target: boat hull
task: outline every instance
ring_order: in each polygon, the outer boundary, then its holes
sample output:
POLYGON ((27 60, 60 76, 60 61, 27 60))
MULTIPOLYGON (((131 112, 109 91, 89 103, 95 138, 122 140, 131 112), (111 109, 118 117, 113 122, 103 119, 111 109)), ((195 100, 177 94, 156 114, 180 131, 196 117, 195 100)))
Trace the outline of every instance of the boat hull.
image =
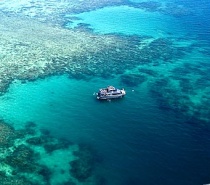
POLYGON ((125 95, 122 94, 120 95, 112 95, 108 96, 110 95, 106 96, 97 96, 97 99, 102 100, 114 99, 121 98, 125 95))

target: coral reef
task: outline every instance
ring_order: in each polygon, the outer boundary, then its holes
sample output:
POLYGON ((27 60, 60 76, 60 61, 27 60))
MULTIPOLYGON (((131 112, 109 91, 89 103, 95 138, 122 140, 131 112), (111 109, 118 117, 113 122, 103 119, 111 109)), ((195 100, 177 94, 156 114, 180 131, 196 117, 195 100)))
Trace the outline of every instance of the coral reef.
MULTIPOLYGON (((77 78, 82 75, 87 76, 92 76, 96 74, 102 76, 111 74, 109 70, 116 67, 123 59, 129 57, 131 60, 131 54, 124 55, 129 46, 133 46, 134 50, 132 54, 138 58, 138 47, 128 43, 125 39, 109 35, 105 36, 95 36, 87 32, 66 30, 44 24, 34 21, 32 23, 30 19, 22 19, 18 17, 8 17, 2 13, 0 28, 1 38, 0 42, 3 47, 1 55, 3 56, 0 67, 1 71, 0 80, 0 91, 4 93, 7 89, 9 84, 15 79, 19 79, 23 81, 32 80, 55 74, 60 74, 69 73, 71 77, 77 78), (10 32, 5 32, 4 29, 6 25, 10 32), (122 55, 122 58, 116 58, 116 54, 122 55), (18 25, 13 24, 18 22, 18 25), (101 65, 100 69, 97 67, 101 65), (106 66, 109 68, 102 68, 106 66), (28 25, 31 25, 29 29, 28 25)), ((122 71, 122 69, 113 69, 117 72, 116 70, 122 71)))
POLYGON ((165 76, 160 76, 152 81, 151 80, 150 87, 150 92, 158 101, 160 108, 174 111, 180 114, 184 115, 189 122, 195 122, 197 121, 207 123, 210 121, 209 101, 210 97, 209 94, 210 90, 209 86, 210 84, 208 79, 210 79, 209 72, 209 65, 205 62, 205 69, 201 64, 197 63, 192 65, 192 64, 185 63, 180 67, 175 67, 171 72, 170 79, 165 76))
POLYGON ((182 58, 186 53, 184 52, 190 52, 190 46, 181 48, 180 47, 176 47, 174 43, 171 39, 162 38, 158 38, 149 43, 148 45, 141 50, 141 55, 145 56, 147 59, 152 60, 161 60, 161 64, 162 62, 163 61, 168 62, 173 60, 182 58))
POLYGON ((72 14, 75 13, 79 13, 94 10, 98 8, 102 8, 108 6, 116 5, 120 5, 125 2, 122 0, 104 0, 100 1, 96 0, 86 1, 80 1, 74 0, 70 1, 66 0, 58 0, 60 1, 54 0, 50 0, 46 2, 44 2, 41 0, 33 0, 27 1, 17 2, 13 0, 9 2, 4 0, 0 2, 0 7, 1 11, 5 12, 11 16, 13 16, 19 14, 33 18, 43 22, 48 22, 61 25, 65 22, 65 20, 63 16, 63 14, 67 12, 72 14))
MULTIPOLYGON (((51 0, 47 2, 33 0, 17 2, 13 0, 9 1, 0 1, 0 4, 0 45, 1 54, 0 59, 0 92, 5 93, 11 83, 18 79, 24 82, 31 80, 31 81, 51 75, 68 74, 69 78, 88 80, 96 77, 111 78, 116 75, 121 75, 121 82, 128 86, 135 86, 147 80, 151 76, 158 79, 151 80, 152 88, 161 85, 156 90, 151 90, 152 94, 156 93, 162 95, 161 108, 169 108, 181 112, 189 116, 208 121, 209 119, 209 113, 206 108, 209 98, 209 89, 204 87, 209 85, 209 75, 205 70, 201 69, 203 65, 199 61, 199 65, 192 65, 184 66, 183 69, 176 67, 170 72, 170 76, 152 71, 145 71, 141 66, 145 65, 158 67, 164 64, 170 63, 172 68, 188 53, 192 52, 196 45, 182 45, 182 41, 188 42, 186 39, 169 37, 167 38, 160 38, 142 37, 134 35, 128 36, 117 34, 107 34, 105 35, 95 34, 84 24, 78 25, 78 28, 72 30, 64 29, 61 26, 67 22, 77 18, 72 14, 90 11, 96 9, 114 5, 124 5, 146 10, 147 11, 155 11, 160 13, 178 17, 188 15, 192 13, 191 9, 183 5, 177 5, 173 3, 162 3, 155 1, 148 1, 137 3, 131 2, 127 0, 80 1, 74 0, 70 2, 66 0, 62 1, 51 0), (127 75, 126 70, 132 70, 138 68, 138 72, 127 75), (171 78, 170 82, 160 85, 163 79, 171 78), (178 72, 189 75, 186 77, 179 77, 178 72), (194 80, 192 76, 193 73, 200 77, 194 80), (73 15, 72 17, 66 16, 68 14, 73 15)), ((42 145, 50 153, 56 150, 67 147, 59 144, 46 144, 44 139, 35 137, 27 140, 28 144, 36 146, 42 145)), ((25 129, 24 134, 23 131, 17 131, 15 135, 9 137, 24 137, 25 134, 29 135, 33 135, 33 129, 25 129)), ((199 49, 201 54, 209 56, 209 49, 199 49)), ((8 144, 7 139, 2 136, 2 143, 8 144)))
POLYGON ((10 184, 17 185, 33 185, 38 184, 43 185, 72 184, 78 184, 86 182, 87 177, 92 179, 88 181, 91 184, 96 184, 96 180, 93 174, 93 154, 91 150, 86 146, 82 146, 78 147, 67 140, 55 138, 49 135, 43 135, 33 122, 26 123, 25 128, 20 130, 15 130, 10 126, 2 120, 0 123, 1 138, 0 141, 0 150, 1 148, 0 157, 1 162, 0 171, 0 178, 1 184, 10 185, 10 184), (25 129, 29 129, 34 130, 35 134, 31 135, 26 132, 25 129), (71 169, 69 164, 69 163, 71 164, 71 169))
POLYGON ((0 138, 0 145, 1 149, 3 147, 8 147, 12 145, 13 143, 13 139, 15 136, 15 132, 13 128, 11 126, 4 124, 4 123, 1 119, 0 124, 0 133, 1 131, 0 138))
POLYGON ((178 59, 191 49, 190 47, 176 47, 171 39, 155 39, 145 44, 148 39, 148 37, 118 35, 114 34, 98 35, 93 33, 86 29, 86 25, 81 25, 82 29, 68 30, 48 24, 40 23, 34 19, 18 16, 11 17, 1 12, 0 35, 0 44, 5 47, 1 47, 1 60, 0 69, 1 73, 0 78, 0 92, 5 92, 10 84, 17 78, 23 82, 30 80, 32 81, 38 78, 43 78, 50 75, 58 75, 67 73, 70 78, 83 79, 89 80, 96 76, 104 78, 111 78, 113 75, 122 74, 127 70, 132 69, 142 64, 157 62, 158 59, 166 62, 170 62, 175 59, 178 59), (9 31, 5 32, 5 25, 9 31))
POLYGON ((5 158, 4 162, 8 165, 12 167, 14 168, 12 169, 18 170, 24 172, 33 172, 34 168, 34 164, 33 163, 29 163, 29 161, 34 161, 35 154, 34 154, 33 150, 28 147, 27 146, 22 144, 15 148, 13 152, 8 156, 5 158))
POLYGON ((0 175, 0 179, 1 185, 36 185, 34 184, 22 177, 19 178, 7 177, 0 175))
MULTIPOLYGON (((183 39, 177 40, 169 38, 159 38, 157 39, 132 35, 134 36, 115 35, 113 34, 99 35, 83 30, 68 30, 35 21, 28 18, 14 17, 9 17, 2 13, 1 14, 0 30, 1 36, 0 42, 3 47, 1 47, 0 80, 0 92, 4 93, 8 87, 16 78, 24 82, 30 80, 35 80, 39 78, 43 78, 50 75, 68 74, 70 78, 89 80, 96 77, 111 78, 116 75, 121 75, 121 82, 129 86, 136 86, 146 80, 147 76, 151 76, 159 78, 156 71, 142 71, 143 67, 139 66, 160 66, 166 63, 175 64, 178 60, 183 58, 186 54, 191 52, 196 46, 190 45, 181 45, 183 39), (138 73, 134 73, 130 76, 126 76, 125 71, 134 69, 138 68, 138 73), (9 31, 5 33, 5 25, 9 31)), ((194 91, 188 82, 189 78, 180 80, 180 85, 182 92, 189 93, 194 91)), ((52 144, 45 144, 45 148, 49 153, 57 148, 63 147, 52 144)), ((34 145, 43 144, 42 138, 34 138, 27 141, 34 145)), ((179 94, 179 88, 175 88, 173 93, 167 91, 168 94, 172 93, 172 96, 167 95, 166 99, 172 101, 174 93, 179 94)), ((205 73, 195 66, 196 70, 204 77, 205 73)), ((207 102, 206 92, 202 99, 202 103, 207 102)), ((201 105, 193 110, 198 114, 201 105)), ((33 129, 27 129, 28 134, 33 134, 33 129)), ((187 106, 190 110, 192 109, 192 103, 188 103, 187 106)), ((159 91, 166 91, 164 84, 163 88, 159 88, 159 91)), ((167 103, 174 109, 174 103, 167 103)), ((170 75, 174 78, 178 78, 178 75, 170 75)), ((191 115, 193 111, 184 111, 191 115)), ((203 117, 209 117, 204 115, 206 111, 202 111, 203 117)), ((187 97, 180 94, 178 97, 187 97)), ((168 78, 167 75, 161 78, 168 78)), ((198 79, 196 84, 200 84, 198 79)), ((192 73, 192 70, 186 73, 192 73)), ((189 101, 185 99, 183 102, 189 101)))

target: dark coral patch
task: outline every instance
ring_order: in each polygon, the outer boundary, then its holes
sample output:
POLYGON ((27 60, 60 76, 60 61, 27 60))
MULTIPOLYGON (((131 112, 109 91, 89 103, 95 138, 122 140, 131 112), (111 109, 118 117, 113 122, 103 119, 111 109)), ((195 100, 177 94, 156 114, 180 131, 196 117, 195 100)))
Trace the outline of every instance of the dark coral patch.
POLYGON ((40 166, 39 167, 37 170, 37 174, 41 175, 48 184, 50 182, 50 180, 52 173, 50 169, 46 166, 42 166, 44 165, 40 166))
POLYGON ((25 128, 27 129, 31 128, 29 129, 33 128, 36 128, 37 126, 34 122, 30 121, 29 121, 25 124, 25 128))
POLYGON ((25 178, 20 176, 21 177, 17 177, 13 178, 15 177, 0 176, 0 179, 1 185, 35 185, 35 184, 29 181, 25 178))
POLYGON ((12 155, 7 156, 4 161, 7 164, 11 166, 15 169, 17 169, 23 172, 33 172, 34 168, 34 164, 35 165, 32 161, 34 161, 35 154, 32 149, 31 149, 25 145, 21 144, 23 145, 18 146, 11 154, 12 155))
POLYGON ((53 142, 49 142, 45 144, 44 145, 44 149, 47 151, 45 152, 51 153, 56 150, 63 149, 67 149, 72 143, 66 140, 58 140, 60 141, 53 142))
POLYGON ((157 77, 158 75, 159 74, 155 71, 150 69, 144 68, 139 68, 138 70, 139 72, 153 77, 157 77))
POLYGON ((159 10, 161 7, 161 3, 154 1, 146 1, 148 2, 144 1, 146 2, 134 3, 130 3, 129 5, 136 8, 144 9, 148 11, 154 12, 155 11, 159 11, 159 10))
POLYGON ((70 163, 71 168, 70 170, 70 174, 80 182, 84 182, 85 181, 91 176, 92 176, 95 160, 94 162, 94 157, 92 149, 89 146, 85 145, 80 145, 79 149, 76 153, 75 151, 74 155, 79 158, 71 162, 70 163))
POLYGON ((72 176, 78 180, 78 181, 83 182, 92 175, 92 168, 89 160, 87 159, 77 159, 79 160, 75 160, 71 162, 70 161, 71 168, 70 172, 72 176))
POLYGON ((6 124, 5 123, 3 120, 0 120, 0 133, 1 131, 0 138, 0 147, 8 147, 12 145, 13 145, 14 140, 15 136, 16 136, 15 131, 12 127, 6 124))
POLYGON ((48 142, 50 140, 46 137, 34 137, 27 139, 26 142, 31 145, 42 145, 48 142))
POLYGON ((138 74, 123 74, 125 75, 121 75, 121 82, 127 86, 132 87, 138 86, 139 85, 147 80, 148 79, 144 76, 146 75, 138 74))

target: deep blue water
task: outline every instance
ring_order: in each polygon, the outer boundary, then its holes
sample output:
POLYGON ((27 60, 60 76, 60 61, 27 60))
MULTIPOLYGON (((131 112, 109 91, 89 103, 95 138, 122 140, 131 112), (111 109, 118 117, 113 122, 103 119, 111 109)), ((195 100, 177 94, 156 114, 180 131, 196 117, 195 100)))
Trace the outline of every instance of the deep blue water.
MULTIPOLYGON (((174 111, 169 108, 161 109, 157 100, 160 97, 151 96, 151 86, 145 83, 132 87, 122 83, 118 77, 108 80, 97 78, 93 78, 89 81, 72 79, 65 76, 56 76, 24 84, 14 83, 6 94, 0 98, 0 107, 1 117, 19 129, 26 121, 32 121, 36 123, 41 127, 49 129, 53 135, 60 137, 64 137, 76 143, 86 143, 92 146, 96 150, 100 160, 95 173, 105 177, 108 185, 149 185, 153 184, 164 185, 200 185, 210 183, 210 126, 208 121, 204 123, 198 120, 191 120, 179 110, 174 111), (110 84, 119 87, 124 87, 128 94, 122 99, 116 101, 106 102, 97 101, 92 94, 100 88, 110 84)), ((83 13, 73 16, 77 16, 82 19, 66 26, 72 28, 78 23, 86 23, 98 34, 111 33, 124 34, 129 35, 133 34, 146 35, 156 38, 168 37, 189 39, 189 44, 194 43, 198 44, 200 48, 205 47, 205 52, 210 53, 209 40, 210 17, 208 9, 209 3, 205 1, 174 1, 176 4, 190 8, 191 14, 179 17, 159 13, 149 12, 143 13, 133 8, 121 7, 109 7, 102 9, 83 13), (147 17, 141 19, 142 15, 147 17)), ((199 62, 205 59, 206 64, 210 62, 210 56, 202 56, 192 53, 189 58, 180 59, 178 63, 181 67, 183 61, 192 60, 192 64, 199 62)), ((153 70, 161 71, 165 70, 167 78, 171 77, 170 64, 165 64, 162 66, 152 66, 153 70)), ((192 79, 195 73, 191 71, 192 79)), ((206 69, 203 64, 202 68, 206 69)), ((156 86, 153 88, 160 88, 156 86)))

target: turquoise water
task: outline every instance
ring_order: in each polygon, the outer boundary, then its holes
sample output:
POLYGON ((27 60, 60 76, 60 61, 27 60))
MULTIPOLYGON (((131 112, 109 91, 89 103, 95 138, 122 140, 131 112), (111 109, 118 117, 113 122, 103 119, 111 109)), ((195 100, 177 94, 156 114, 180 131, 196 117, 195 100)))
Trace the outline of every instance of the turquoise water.
POLYGON ((40 127, 49 129, 53 135, 67 138, 72 141, 77 142, 84 142, 92 145, 97 151, 102 159, 98 167, 97 173, 105 177, 109 184, 133 184, 153 182, 168 184, 200 183, 208 180, 208 174, 209 166, 207 165, 210 151, 207 147, 209 142, 208 135, 208 129, 196 126, 186 124, 183 119, 172 112, 164 112, 159 109, 154 99, 150 97, 144 85, 140 87, 132 88, 126 87, 127 93, 126 97, 118 101, 104 102, 98 102, 93 95, 94 91, 99 88, 99 81, 102 86, 111 83, 117 86, 120 85, 117 79, 107 81, 105 80, 97 79, 87 82, 82 80, 78 81, 67 78, 67 76, 60 76, 23 84, 16 83, 10 86, 9 92, 0 98, 0 104, 1 116, 8 122, 13 123, 15 128, 19 128, 27 122, 30 121, 37 123, 40 127), (203 171, 203 164, 206 164, 206 172, 203 171))
POLYGON ((149 12, 141 9, 125 6, 117 6, 115 7, 108 7, 89 12, 85 12, 80 14, 71 15, 66 15, 66 17, 76 16, 81 19, 77 20, 74 20, 73 23, 67 23, 66 27, 71 28, 78 26, 78 24, 83 23, 89 25, 89 28, 91 28, 97 33, 105 33, 103 34, 112 33, 116 33, 130 35, 135 34, 143 36, 151 36, 157 38, 162 37, 179 36, 183 36, 189 33, 187 31, 184 26, 178 19, 168 15, 164 15, 158 12, 149 12))
MULTIPOLYGON (((65 138, 75 143, 85 143, 94 148, 95 156, 98 160, 94 173, 106 179, 100 184, 115 185, 148 185, 152 184, 171 185, 196 185, 210 183, 210 112, 209 108, 210 92, 210 75, 209 19, 208 15, 200 14, 200 8, 207 12, 204 6, 206 2, 200 3, 196 1, 185 2, 181 1, 172 1, 180 7, 190 8, 193 13, 185 16, 178 17, 171 13, 158 11, 153 12, 126 6, 111 6, 76 14, 63 13, 64 18, 75 16, 81 19, 66 23, 64 28, 73 29, 81 23, 88 24, 89 28, 93 28, 93 34, 111 34, 118 35, 125 34, 129 36, 135 34, 141 36, 151 36, 145 41, 145 45, 157 38, 172 39, 173 43, 172 47, 184 50, 186 55, 168 60, 159 58, 149 63, 140 64, 129 70, 125 69, 123 74, 118 74, 109 80, 91 76, 89 81, 84 79, 78 80, 70 77, 66 74, 39 79, 33 82, 22 83, 18 81, 13 82, 6 93, 0 97, 0 117, 18 129, 22 128, 28 122, 34 122, 41 128, 49 130, 54 137, 65 138), (127 95, 122 99, 103 102, 96 100, 94 93, 99 89, 108 85, 113 85, 120 88, 125 88, 127 95)), ((170 54, 174 56, 176 50, 170 49, 170 54)), ((151 55, 155 51, 150 48, 151 55)), ((143 2, 134 0, 131 2, 143 2)))

